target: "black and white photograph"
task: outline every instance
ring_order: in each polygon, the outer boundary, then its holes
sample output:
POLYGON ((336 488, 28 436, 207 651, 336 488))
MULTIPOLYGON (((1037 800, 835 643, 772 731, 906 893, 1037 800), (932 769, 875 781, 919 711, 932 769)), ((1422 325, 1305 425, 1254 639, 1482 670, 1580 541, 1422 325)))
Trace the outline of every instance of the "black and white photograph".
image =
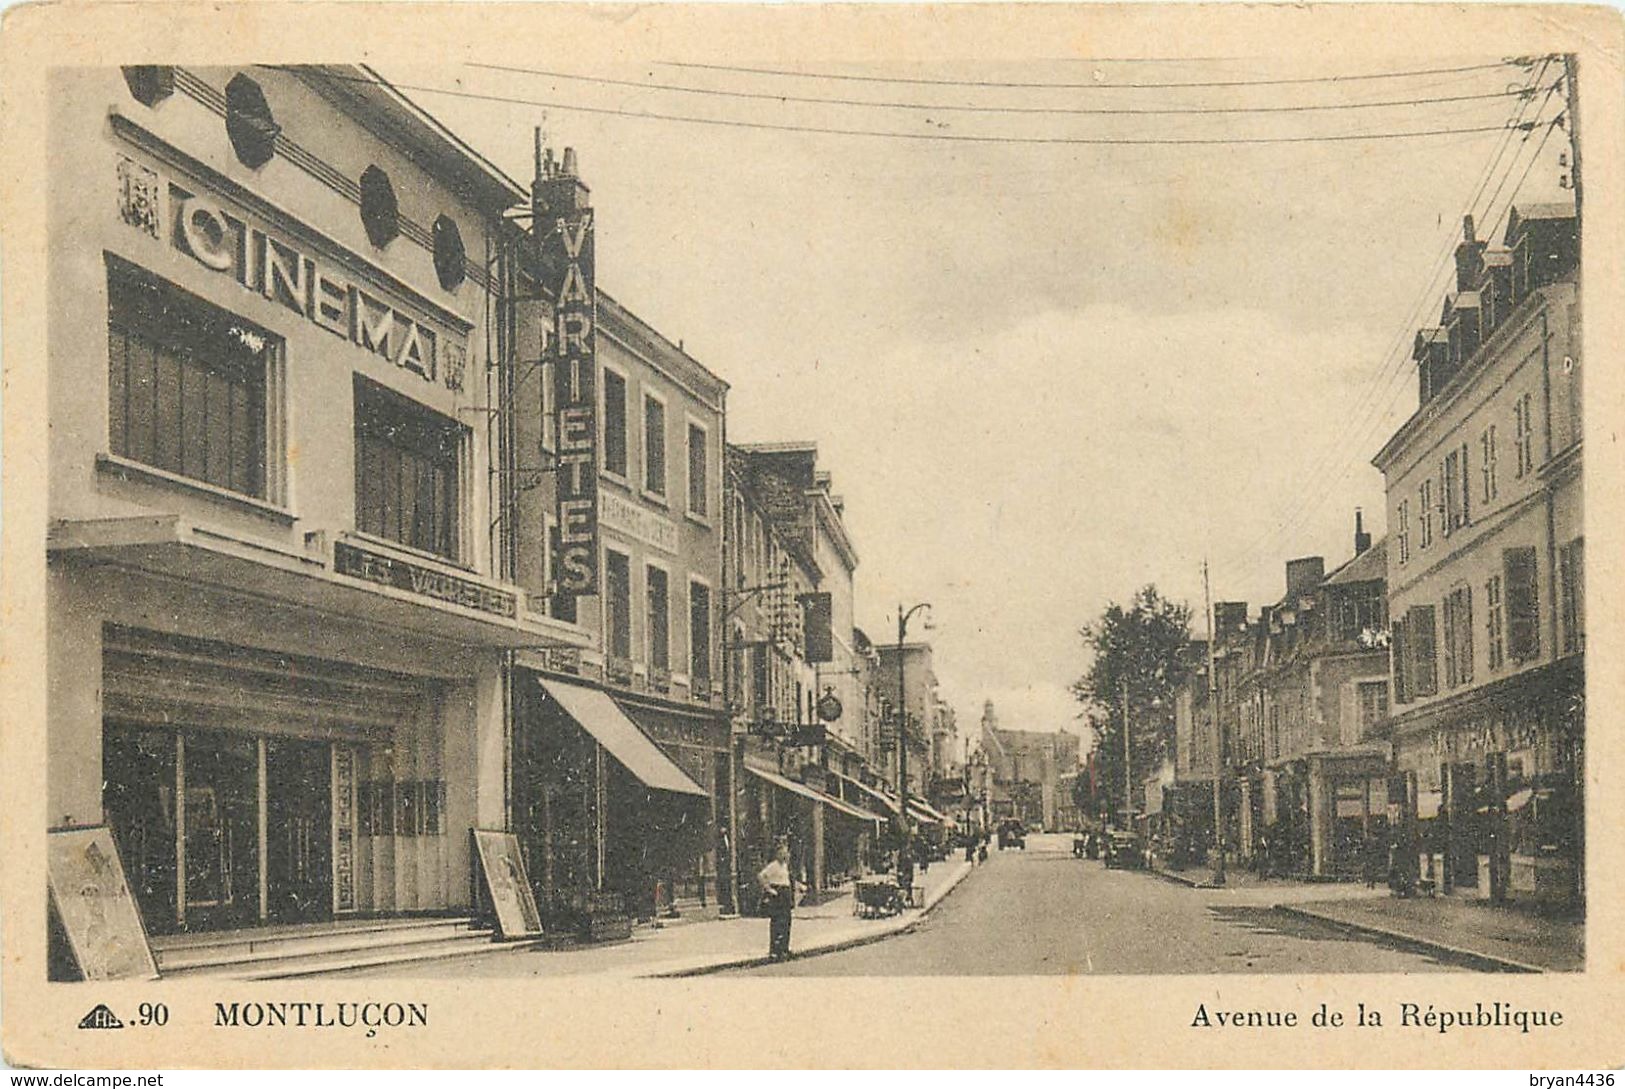
MULTIPOLYGON (((36 618, 8 632, 9 739, 38 771, 8 777, 8 876, 7 983, 126 1022, 118 1041, 168 1065, 212 1065, 149 1024, 197 992, 186 1038, 262 1048, 308 1027, 415 1041, 470 1013, 444 994, 535 995, 540 1026, 581 994, 702 995, 747 1005, 910 982, 967 1004, 976 987, 1059 985, 1147 1042, 1224 1025, 1233 992, 1308 1017, 1326 985, 1352 1010, 1364 979, 1400 1040, 1382 1062, 1428 1065, 1420 1012, 1438 993, 1508 1055, 1598 1046, 1567 1028, 1605 1015, 1540 999, 1545 976, 1618 991, 1619 967, 1587 928, 1613 912, 1597 746, 1588 753, 1585 435, 1617 378, 1584 407, 1586 319, 1617 322, 1619 18, 1394 8, 1396 34, 1354 12, 1062 7, 482 7, 435 14, 442 38, 364 27, 390 5, 346 4, 332 36, 279 4, 188 16, 170 56, 151 28, 42 67, 6 120, 30 168, 34 282, 7 265, 7 323, 28 290, 26 349, 7 337, 7 614, 36 618), (1136 1022, 1131 997, 1165 985, 1183 998, 1136 1022), (211 20, 233 27, 229 49, 200 44, 211 20)), ((1034 1064, 1121 1064, 1131 1045, 1081 1039, 1034 1064)), ((606 1039, 578 1043, 573 1065, 619 1065, 606 1039)), ((955 1014, 924 1031, 954 1066, 955 1014)), ((852 1061, 796 1044, 796 1066, 852 1061)), ((59 1033, 51 1064, 97 1035, 59 1033)))

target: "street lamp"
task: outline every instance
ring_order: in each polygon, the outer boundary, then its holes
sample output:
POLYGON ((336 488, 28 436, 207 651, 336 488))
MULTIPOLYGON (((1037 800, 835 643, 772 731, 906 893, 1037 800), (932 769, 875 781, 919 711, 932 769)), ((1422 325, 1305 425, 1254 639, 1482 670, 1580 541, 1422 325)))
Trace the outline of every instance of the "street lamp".
POLYGON ((906 856, 910 835, 910 830, 907 806, 908 796, 907 761, 907 711, 905 693, 905 652, 904 647, 908 623, 918 611, 931 609, 930 603, 921 602, 906 610, 901 603, 898 607, 897 649, 898 690, 897 711, 898 743, 898 790, 901 813, 901 845, 906 856))

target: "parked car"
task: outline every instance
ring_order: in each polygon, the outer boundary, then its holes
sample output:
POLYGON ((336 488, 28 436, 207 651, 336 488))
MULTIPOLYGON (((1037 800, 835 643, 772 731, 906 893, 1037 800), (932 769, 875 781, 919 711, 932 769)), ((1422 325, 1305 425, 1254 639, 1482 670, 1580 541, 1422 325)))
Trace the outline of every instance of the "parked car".
POLYGON ((1008 847, 1013 848, 1025 849, 1025 826, 1018 820, 1006 820, 1000 824, 998 831, 998 845, 1001 850, 1008 847))
POLYGON ((1145 858, 1137 835, 1128 831, 1110 831, 1106 837, 1106 858, 1105 863, 1108 868, 1140 869, 1145 867, 1145 858))

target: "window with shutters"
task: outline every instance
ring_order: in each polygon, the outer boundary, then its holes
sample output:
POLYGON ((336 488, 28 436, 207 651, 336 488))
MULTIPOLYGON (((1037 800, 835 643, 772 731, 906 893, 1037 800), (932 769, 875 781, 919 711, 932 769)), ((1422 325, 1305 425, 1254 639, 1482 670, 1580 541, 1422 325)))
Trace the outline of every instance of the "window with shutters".
POLYGON ((1533 547, 1506 549, 1503 554, 1504 602, 1506 633, 1506 656, 1514 662, 1532 661, 1540 654, 1537 552, 1533 547))
POLYGON ((1387 681, 1358 682, 1357 689, 1358 713, 1358 739, 1366 738, 1388 716, 1389 696, 1389 687, 1387 681))
POLYGON ((708 514, 709 476, 708 446, 708 434, 706 428, 691 421, 687 428, 687 470, 688 512, 702 518, 708 514))
POLYGON ((1561 601, 1560 621, 1562 628, 1563 650, 1565 654, 1578 652, 1584 648, 1584 599, 1583 538, 1577 538, 1561 549, 1559 553, 1561 601))
POLYGON ((649 647, 649 665, 653 670, 670 671, 670 661, 669 576, 665 570, 649 564, 646 568, 647 616, 649 647))
POLYGON ((358 530, 454 561, 458 558, 460 539, 460 460, 465 430, 460 424, 358 375, 354 380, 356 508, 358 530))
POLYGON ((1485 585, 1486 608, 1487 658, 1488 668, 1493 671, 1500 669, 1504 663, 1504 619, 1502 593, 1503 581, 1499 574, 1488 579, 1485 585))
POLYGON ((1534 463, 1534 447, 1533 420, 1531 394, 1524 393, 1514 401, 1515 447, 1515 476, 1520 479, 1532 472, 1534 463))
POLYGON ((1453 590, 1446 596, 1443 607, 1445 686, 1453 688, 1471 682, 1473 674, 1472 617, 1470 589, 1464 586, 1453 590))
POLYGON ((109 440, 112 454, 252 498, 267 498, 267 375, 281 351, 282 342, 264 330, 125 263, 108 260, 109 440))
POLYGON ((1496 459, 1496 428, 1492 423, 1482 433, 1480 439, 1481 465, 1480 471, 1482 488, 1481 497, 1483 502, 1487 503, 1497 498, 1496 459))
POLYGON ((1406 635, 1410 650, 1406 677, 1415 696, 1432 696, 1438 691, 1435 610, 1433 606, 1413 606, 1408 612, 1406 622, 1406 635))
POLYGON ((1462 509, 1464 496, 1460 484, 1460 451, 1452 450, 1446 455, 1441 468, 1441 484, 1443 491, 1443 506, 1444 512, 1441 522, 1441 535, 1448 536, 1462 524, 1462 509))
POLYGON ((712 617, 710 588, 702 583, 695 581, 690 584, 690 609, 691 683, 696 692, 708 692, 711 677, 711 635, 712 617))
POLYGON ((612 657, 628 661, 631 655, 631 610, 630 557, 623 553, 608 548, 605 558, 605 596, 607 652, 612 657))
POLYGON ((644 488, 649 495, 664 498, 667 492, 666 403, 656 395, 645 392, 644 399, 644 488))
POLYGON ((1390 659, 1394 699, 1395 703, 1402 704, 1411 702, 1410 675, 1408 664, 1408 656, 1410 652, 1405 622, 1403 618, 1392 620, 1390 636, 1390 659))
POLYGON ((1406 564, 1410 557, 1410 513, 1408 500, 1401 500, 1398 505, 1397 514, 1397 530, 1396 534, 1399 564, 1406 564))
POLYGON ((606 367, 603 372, 604 406, 603 440, 603 468, 605 473, 625 479, 628 471, 627 416, 627 381, 623 375, 606 367))
POLYGON ((1418 503, 1419 509, 1420 536, 1419 547, 1423 549, 1430 547, 1433 537, 1433 511, 1434 499, 1433 480, 1429 478, 1422 481, 1419 487, 1418 503))

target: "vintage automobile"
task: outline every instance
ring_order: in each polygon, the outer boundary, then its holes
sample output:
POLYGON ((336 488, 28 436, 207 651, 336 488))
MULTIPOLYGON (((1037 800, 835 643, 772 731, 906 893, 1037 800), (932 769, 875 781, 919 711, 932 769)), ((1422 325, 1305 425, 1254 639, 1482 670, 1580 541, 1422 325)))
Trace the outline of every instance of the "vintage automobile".
POLYGON ((1145 857, 1137 835, 1129 831, 1115 830, 1107 833, 1105 843, 1107 853, 1105 863, 1107 868, 1138 869, 1145 867, 1145 857))
POLYGON ((1001 822, 998 831, 998 849, 1013 848, 1025 849, 1025 826, 1018 820, 1009 819, 1001 822))

